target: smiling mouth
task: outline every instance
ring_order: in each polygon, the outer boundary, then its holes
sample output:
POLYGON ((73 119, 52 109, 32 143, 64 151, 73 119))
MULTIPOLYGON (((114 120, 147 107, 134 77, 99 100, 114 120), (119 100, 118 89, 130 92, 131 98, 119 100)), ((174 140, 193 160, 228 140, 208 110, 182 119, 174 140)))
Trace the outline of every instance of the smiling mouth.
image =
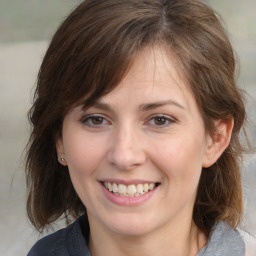
POLYGON ((112 183, 110 182, 104 182, 102 183, 107 190, 118 196, 127 197, 137 197, 143 195, 152 190, 160 184, 161 183, 150 183, 136 184, 138 185, 132 184, 128 185, 112 183))

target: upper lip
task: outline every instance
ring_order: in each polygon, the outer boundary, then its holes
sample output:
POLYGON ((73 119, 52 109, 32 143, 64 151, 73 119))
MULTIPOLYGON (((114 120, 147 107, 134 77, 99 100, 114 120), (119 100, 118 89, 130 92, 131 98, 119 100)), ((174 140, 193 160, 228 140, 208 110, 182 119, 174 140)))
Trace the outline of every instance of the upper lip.
POLYGON ((160 182, 149 180, 134 179, 130 180, 116 179, 104 179, 100 180, 100 182, 106 182, 119 184, 130 185, 135 185, 149 183, 147 184, 156 183, 160 183, 160 182))

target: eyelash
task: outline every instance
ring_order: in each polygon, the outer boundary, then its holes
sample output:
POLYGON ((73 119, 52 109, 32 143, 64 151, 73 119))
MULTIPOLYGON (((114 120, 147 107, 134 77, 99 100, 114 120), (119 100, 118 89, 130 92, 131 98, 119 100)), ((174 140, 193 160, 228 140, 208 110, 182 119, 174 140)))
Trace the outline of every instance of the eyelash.
POLYGON ((108 120, 101 115, 93 114, 94 115, 89 115, 82 118, 81 122, 86 125, 86 126, 95 128, 104 126, 104 124, 95 124, 91 123, 93 122, 93 119, 97 119, 97 118, 102 120, 102 122, 109 122, 108 120))
POLYGON ((175 123, 175 119, 170 117, 170 116, 165 115, 161 114, 158 114, 151 116, 147 122, 148 123, 150 123, 150 121, 154 121, 155 122, 158 118, 158 120, 163 119, 164 119, 165 123, 164 124, 156 125, 158 124, 150 124, 150 126, 158 128, 163 128, 168 127, 172 124, 175 123), (167 122, 169 123, 166 124, 166 122, 167 122))
MULTIPOLYGON (((157 128, 163 128, 168 127, 172 124, 176 122, 177 121, 173 118, 172 118, 169 116, 161 114, 155 114, 157 115, 150 116, 150 117, 145 123, 152 127, 157 128), (158 125, 155 123, 157 120, 157 119, 162 121, 165 123, 163 124, 158 125), (151 120, 152 122, 153 120, 154 124, 150 124, 151 120), (167 121, 167 125, 166 123, 167 121)), ((106 125, 110 124, 110 123, 104 116, 96 114, 92 114, 94 115, 89 115, 82 118, 81 121, 84 124, 89 127, 96 128, 100 128, 105 126, 106 125), (98 124, 93 124, 92 121, 98 119, 96 118, 101 119, 102 123, 98 124)))

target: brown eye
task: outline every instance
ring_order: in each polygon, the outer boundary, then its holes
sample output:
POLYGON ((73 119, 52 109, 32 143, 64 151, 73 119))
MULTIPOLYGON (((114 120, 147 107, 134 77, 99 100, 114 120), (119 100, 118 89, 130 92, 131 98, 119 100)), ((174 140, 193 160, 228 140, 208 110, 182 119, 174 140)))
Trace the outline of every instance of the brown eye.
POLYGON ((155 125, 156 125, 160 126, 158 125, 162 126, 160 125, 165 125, 167 120, 165 117, 155 117, 154 120, 155 125))
POLYGON ((155 115, 151 117, 147 123, 148 124, 153 127, 162 128, 167 127, 172 124, 176 122, 175 121, 172 117, 164 115, 155 115))
POLYGON ((102 127, 109 124, 109 123, 104 117, 96 115, 89 115, 82 119, 82 123, 85 125, 89 127, 90 127, 94 128, 93 127, 97 128, 98 127, 102 127))
POLYGON ((91 122, 95 125, 101 125, 103 122, 103 118, 101 117, 91 117, 91 122))

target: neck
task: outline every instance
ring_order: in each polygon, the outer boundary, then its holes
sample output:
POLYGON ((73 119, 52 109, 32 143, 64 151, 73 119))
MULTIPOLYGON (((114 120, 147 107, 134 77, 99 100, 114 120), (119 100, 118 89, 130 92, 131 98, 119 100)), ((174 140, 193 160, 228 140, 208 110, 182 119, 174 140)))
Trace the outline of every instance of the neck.
POLYGON ((199 250, 203 248, 207 242, 207 238, 204 233, 199 230, 192 220, 188 222, 182 221, 184 222, 176 223, 173 225, 167 225, 161 229, 145 235, 137 236, 128 236, 112 233, 110 235, 109 231, 101 228, 100 229, 92 223, 90 221, 91 231, 89 245, 89 249, 91 252, 92 256, 143 256, 151 256, 155 255, 168 256, 195 256, 199 250))

